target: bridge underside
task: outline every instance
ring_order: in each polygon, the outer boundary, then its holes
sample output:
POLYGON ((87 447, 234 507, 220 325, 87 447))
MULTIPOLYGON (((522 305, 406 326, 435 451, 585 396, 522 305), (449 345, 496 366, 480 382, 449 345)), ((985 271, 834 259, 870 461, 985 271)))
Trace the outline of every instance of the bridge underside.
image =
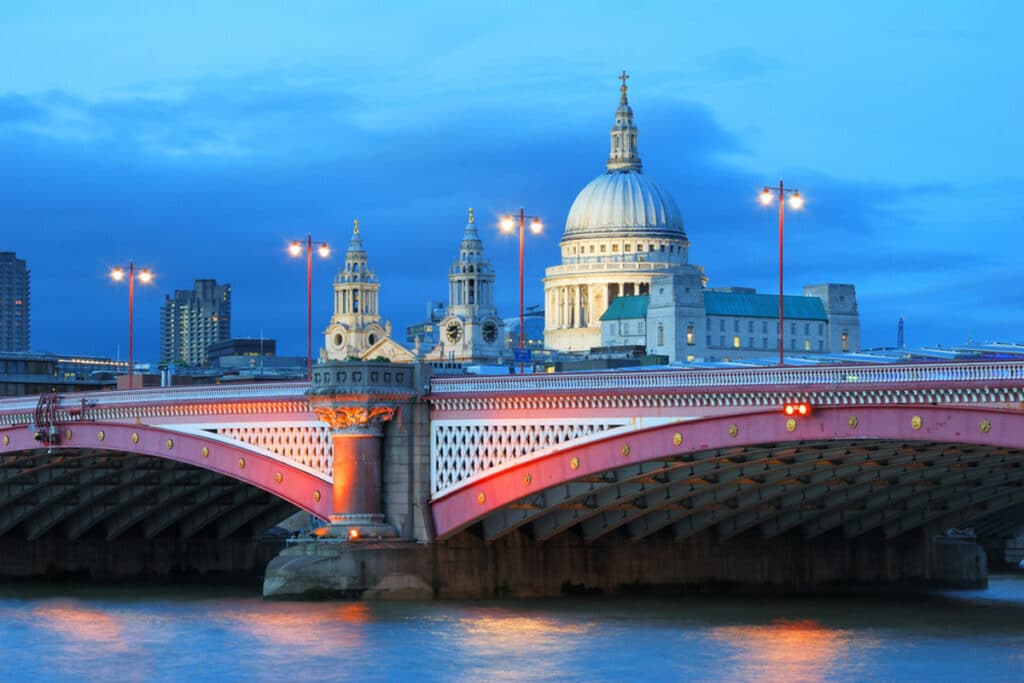
POLYGON ((56 450, 50 454, 43 448, 0 455, 0 539, 32 541, 53 538, 69 541, 96 539, 111 541, 122 539, 223 539, 256 537, 298 510, 293 505, 261 489, 223 475, 175 460, 101 449, 56 450))
POLYGON ((1024 449, 1011 445, 1024 431, 1024 416, 1019 414, 985 415, 966 411, 890 410, 862 413, 860 424, 844 415, 819 415, 790 431, 777 413, 734 416, 660 427, 581 445, 503 470, 434 503, 438 534, 443 538, 472 526, 488 541, 497 540, 517 528, 540 542, 570 531, 591 542, 613 534, 637 540, 669 533, 678 540, 705 533, 720 542, 746 533, 769 539, 791 532, 810 539, 827 534, 856 538, 872 532, 892 539, 919 528, 965 527, 983 519, 987 525, 1020 526, 1024 491, 1024 449))

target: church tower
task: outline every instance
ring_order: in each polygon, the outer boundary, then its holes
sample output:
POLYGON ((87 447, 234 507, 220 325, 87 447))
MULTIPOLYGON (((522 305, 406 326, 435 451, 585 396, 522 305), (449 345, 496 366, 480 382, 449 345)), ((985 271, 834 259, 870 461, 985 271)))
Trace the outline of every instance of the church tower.
POLYGON ((345 263, 334 280, 334 312, 329 326, 325 331, 325 355, 328 360, 343 360, 362 357, 367 350, 390 335, 390 322, 382 324, 378 306, 379 284, 373 271, 368 265, 367 256, 361 241, 358 221, 356 219, 350 243, 345 256, 345 263))
POLYGON ((504 323, 498 316, 494 301, 494 286, 495 276, 493 268, 483 254, 483 245, 477 232, 473 209, 469 209, 468 220, 460 246, 459 256, 454 262, 449 273, 449 303, 446 316, 440 323, 440 343, 427 357, 428 360, 444 360, 462 362, 494 362, 501 359, 504 349, 504 323))

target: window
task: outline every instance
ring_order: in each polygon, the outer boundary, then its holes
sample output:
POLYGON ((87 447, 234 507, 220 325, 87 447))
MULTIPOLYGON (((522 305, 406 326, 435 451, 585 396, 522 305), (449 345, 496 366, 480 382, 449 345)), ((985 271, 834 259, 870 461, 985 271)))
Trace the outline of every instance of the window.
MULTIPOLYGON (((659 322, 657 330, 657 346, 664 346, 664 325, 659 322)), ((692 326, 690 327, 691 331, 692 331, 692 326)))
POLYGON ((687 345, 695 345, 694 336, 695 338, 694 331, 694 325, 690 324, 687 328, 687 345))
POLYGON ((663 244, 661 245, 660 246, 660 250, 661 252, 665 252, 665 245, 663 244))
POLYGON ((762 323, 762 334, 767 334, 768 330, 768 323, 764 320, 762 323))
POLYGON ((796 335, 797 333, 797 327, 795 322, 791 323, 791 327, 790 334, 792 335, 796 335))
POLYGON ((737 318, 737 320, 734 320, 734 332, 739 332, 740 330, 740 322, 737 318))
POLYGON ((823 337, 824 333, 824 325, 823 323, 819 323, 818 330, 818 335, 823 337))
POLYGON ((710 334, 706 335, 706 346, 710 347, 712 343, 710 334))
POLYGON ((724 319, 720 319, 720 332, 724 332, 725 328, 725 321, 724 319))
POLYGON ((725 337, 724 335, 720 335, 720 341, 719 343, 720 347, 725 347, 725 337))
POLYGON ((741 345, 740 337, 741 336, 737 335, 733 337, 733 347, 738 349, 741 345))
POLYGON ((600 253, 606 253, 606 246, 605 244, 601 244, 600 247, 600 253))
POLYGON ((848 349, 848 334, 846 330, 843 330, 841 335, 842 351, 847 353, 848 349))
POLYGON ((624 251, 627 252, 631 252, 632 250, 632 245, 628 244, 624 245, 624 251))
POLYGON ((612 247, 612 252, 618 252, 618 244, 613 244, 612 247))
POLYGON ((754 348, 754 338, 749 336, 748 341, 748 348, 754 348))
POLYGON ((748 321, 748 333, 752 333, 754 330, 754 323, 751 319, 751 321, 748 321))
POLYGON ((766 337, 762 339, 762 347, 763 349, 767 349, 768 347, 768 340, 766 337))
POLYGON ((805 339, 804 346, 804 350, 806 351, 810 351, 811 349, 811 343, 810 339, 805 339))

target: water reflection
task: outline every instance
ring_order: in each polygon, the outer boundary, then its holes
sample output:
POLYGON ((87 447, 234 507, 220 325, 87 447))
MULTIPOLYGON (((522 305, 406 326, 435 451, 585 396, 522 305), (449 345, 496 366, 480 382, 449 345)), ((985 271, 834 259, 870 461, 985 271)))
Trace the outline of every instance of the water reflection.
MULTIPOLYGON (((829 628, 812 619, 777 619, 766 625, 753 624, 718 626, 709 629, 711 638, 725 642, 735 650, 735 654, 726 660, 731 669, 722 672, 724 679, 736 680, 819 681, 834 680, 840 672, 845 676, 855 673, 856 662, 851 661, 850 651, 853 640, 852 632, 843 629, 829 628)), ((871 646, 860 633, 856 643, 858 650, 871 646)))

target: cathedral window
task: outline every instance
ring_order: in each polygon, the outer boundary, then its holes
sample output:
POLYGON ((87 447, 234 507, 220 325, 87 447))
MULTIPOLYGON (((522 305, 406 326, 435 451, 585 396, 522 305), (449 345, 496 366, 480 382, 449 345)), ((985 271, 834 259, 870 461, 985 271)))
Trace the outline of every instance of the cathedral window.
POLYGON ((606 245, 602 244, 600 246, 600 253, 606 253, 606 245))
POLYGON ((695 325, 691 324, 687 326, 687 345, 694 345, 695 341, 694 326, 695 325))
POLYGON ((735 335, 733 339, 733 347, 738 349, 741 345, 741 340, 739 335, 735 335))
POLYGON ((811 343, 810 339, 805 339, 804 346, 804 350, 806 351, 810 351, 811 349, 811 343))
POLYGON ((632 245, 628 244, 624 245, 624 251, 627 252, 631 252, 632 250, 632 245))
MULTIPOLYGON (((664 346, 664 325, 659 322, 657 330, 657 346, 664 346)), ((690 328, 692 334, 692 325, 690 328)))
POLYGON ((843 330, 841 335, 842 351, 844 352, 848 351, 848 334, 846 330, 843 330))

